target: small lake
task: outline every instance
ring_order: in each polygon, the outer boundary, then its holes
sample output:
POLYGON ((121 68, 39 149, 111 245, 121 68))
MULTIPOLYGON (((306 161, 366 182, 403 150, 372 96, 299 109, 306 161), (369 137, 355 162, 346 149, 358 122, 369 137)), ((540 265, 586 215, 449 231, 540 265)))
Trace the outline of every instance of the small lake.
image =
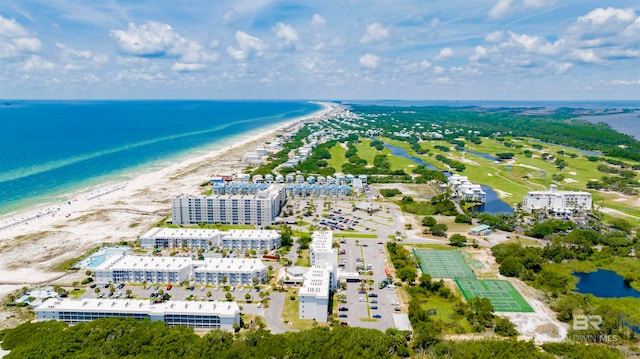
MULTIPOLYGON (((470 210, 476 212, 493 214, 502 213, 513 214, 514 212, 513 208, 508 204, 500 199, 495 191, 491 187, 484 185, 480 185, 486 194, 486 202, 479 206, 472 207, 470 210)), ((385 143, 384 146, 390 149, 392 155, 403 157, 411 160, 418 164, 423 165, 430 170, 439 171, 439 170, 432 165, 419 158, 411 156, 407 153, 405 149, 385 143)), ((451 176, 450 171, 441 171, 447 177, 451 176)), ((471 153, 477 154, 484 157, 490 155, 468 151, 471 153)))
POLYGON ((499 161, 499 159, 498 158, 488 154, 469 150, 465 150, 464 152, 472 154, 486 159, 492 161, 499 161))
POLYGON ((604 270, 598 270, 596 271, 587 273, 577 272, 571 273, 579 279, 576 292, 583 294, 590 294, 600 298, 612 298, 631 297, 640 298, 640 292, 639 292, 624 282, 624 278, 612 271, 604 270))

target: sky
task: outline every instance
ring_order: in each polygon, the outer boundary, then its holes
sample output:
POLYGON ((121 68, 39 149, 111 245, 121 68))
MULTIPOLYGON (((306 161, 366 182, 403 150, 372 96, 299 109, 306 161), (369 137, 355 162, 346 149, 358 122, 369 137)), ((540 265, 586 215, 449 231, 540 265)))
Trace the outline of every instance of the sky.
POLYGON ((307 99, 510 100, 640 100, 640 5, 637 1, 551 0, 279 0, 193 0, 187 1, 165 0, 3 0, 0 4, 0 99, 307 99))

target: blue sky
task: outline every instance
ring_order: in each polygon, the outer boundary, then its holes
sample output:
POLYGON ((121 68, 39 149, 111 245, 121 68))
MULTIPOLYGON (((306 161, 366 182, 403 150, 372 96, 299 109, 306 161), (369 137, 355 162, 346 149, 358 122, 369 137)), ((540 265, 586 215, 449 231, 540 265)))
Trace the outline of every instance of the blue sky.
POLYGON ((0 98, 51 99, 135 98, 280 99, 452 99, 518 100, 559 100, 640 99, 640 5, 637 1, 485 0, 371 0, 301 1, 243 0, 189 1, 149 0, 124 1, 48 0, 3 0, 0 4, 0 98))

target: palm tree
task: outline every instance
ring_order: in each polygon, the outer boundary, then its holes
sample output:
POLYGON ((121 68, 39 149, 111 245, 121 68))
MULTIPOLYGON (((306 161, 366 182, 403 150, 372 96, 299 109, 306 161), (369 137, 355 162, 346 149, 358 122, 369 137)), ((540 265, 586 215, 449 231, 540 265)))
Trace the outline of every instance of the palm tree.
POLYGON ((133 293, 131 289, 127 289, 125 293, 125 294, 127 298, 131 298, 133 293))

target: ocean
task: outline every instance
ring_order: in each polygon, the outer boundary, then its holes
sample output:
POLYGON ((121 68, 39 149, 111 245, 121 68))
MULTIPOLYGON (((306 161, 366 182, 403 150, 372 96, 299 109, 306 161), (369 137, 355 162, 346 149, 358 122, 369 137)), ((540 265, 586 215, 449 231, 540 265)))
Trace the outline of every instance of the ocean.
POLYGON ((109 181, 126 180, 132 173, 157 168, 166 162, 191 153, 224 147, 232 143, 235 139, 264 130, 320 110, 320 105, 304 101, 6 101, 0 105, 0 206, 1 215, 38 204, 59 202, 71 193, 109 181))

